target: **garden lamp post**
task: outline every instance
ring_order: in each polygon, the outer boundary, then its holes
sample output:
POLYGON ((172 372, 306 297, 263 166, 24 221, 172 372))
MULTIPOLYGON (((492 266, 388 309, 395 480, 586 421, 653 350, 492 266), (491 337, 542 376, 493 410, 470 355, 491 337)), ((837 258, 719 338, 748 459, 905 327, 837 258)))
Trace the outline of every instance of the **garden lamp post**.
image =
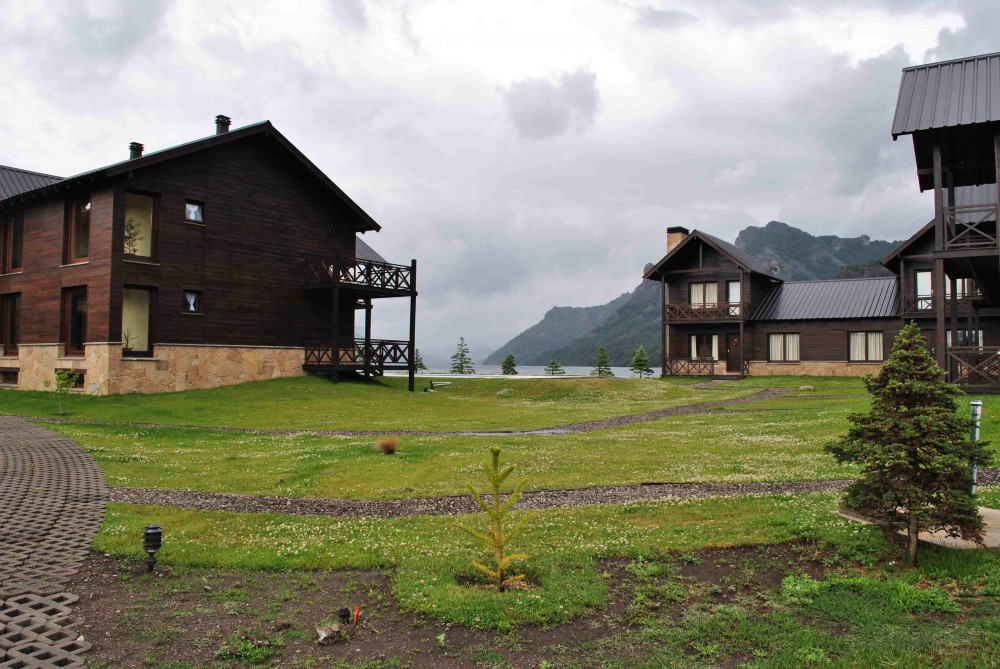
MULTIPOLYGON (((972 423, 970 441, 975 442, 980 440, 980 430, 982 410, 982 402, 978 400, 974 400, 970 402, 970 411, 972 423)), ((977 481, 978 475, 977 466, 974 462, 972 465, 972 481, 971 491, 974 495, 977 490, 977 481)))
POLYGON ((143 537, 143 547, 148 556, 147 564, 148 571, 152 572, 156 561, 155 555, 162 546, 162 541, 163 529, 153 523, 144 528, 142 535, 143 537))

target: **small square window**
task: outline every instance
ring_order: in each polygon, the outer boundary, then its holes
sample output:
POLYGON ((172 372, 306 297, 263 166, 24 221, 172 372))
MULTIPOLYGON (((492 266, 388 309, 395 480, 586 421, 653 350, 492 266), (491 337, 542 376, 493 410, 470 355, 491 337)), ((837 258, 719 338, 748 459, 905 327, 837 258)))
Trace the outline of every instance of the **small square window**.
POLYGON ((185 220, 191 222, 204 223, 203 210, 203 204, 198 202, 191 201, 187 201, 185 208, 185 220))
POLYGON ((0 369, 0 385, 17 386, 18 383, 19 369, 0 369))
POLYGON ((203 313, 202 296, 202 292, 193 290, 185 290, 183 294, 182 313, 191 314, 199 314, 203 313))

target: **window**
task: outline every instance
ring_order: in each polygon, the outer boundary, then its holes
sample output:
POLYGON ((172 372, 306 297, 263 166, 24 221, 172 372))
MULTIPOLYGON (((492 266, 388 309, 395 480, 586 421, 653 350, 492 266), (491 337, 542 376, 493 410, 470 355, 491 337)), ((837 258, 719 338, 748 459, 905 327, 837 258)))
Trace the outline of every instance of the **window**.
POLYGON ((933 309, 931 271, 915 271, 916 307, 917 310, 929 310, 933 309))
POLYGON ((727 281, 727 293, 728 315, 733 316, 739 316, 742 300, 740 281, 727 281))
POLYGON ((185 221, 190 222, 204 224, 204 205, 199 202, 189 200, 186 202, 185 209, 185 221))
POLYGON ((799 333, 777 333, 769 335, 769 361, 782 362, 796 362, 800 360, 799 341, 799 333))
POLYGON ((63 291, 62 334, 65 356, 82 356, 84 352, 84 346, 86 337, 87 315, 87 291, 85 287, 68 288, 63 291))
POLYGON ((19 213, 5 215, 0 223, 0 252, 2 256, 0 260, 0 273, 9 273, 21 271, 23 254, 23 215, 19 213))
MULTIPOLYGON (((979 292, 972 279, 964 278, 956 279, 956 296, 959 301, 970 296, 978 295, 979 292)), ((946 299, 950 299, 951 295, 951 278, 946 276, 945 291, 946 299)))
POLYGON ((0 385, 11 386, 17 386, 18 384, 19 369, 7 369, 0 369, 0 385))
POLYGON ((718 301, 718 283, 714 282, 704 283, 689 283, 690 304, 695 308, 715 307, 718 301))
POLYGON ((156 245, 156 199, 152 196, 130 192, 126 194, 125 215, 124 251, 126 255, 143 258, 150 258, 154 257, 156 245))
POLYGON ((946 346, 977 347, 982 351, 984 339, 984 331, 956 330, 956 343, 952 344, 952 332, 950 329, 946 331, 946 346))
POLYGON ((124 356, 150 356, 152 352, 151 335, 153 293, 152 289, 127 287, 123 289, 122 310, 122 343, 124 356))
POLYGON ((706 359, 719 360, 719 356, 718 335, 700 334, 702 335, 690 335, 690 355, 692 360, 706 359))
POLYGON ((853 362, 876 361, 882 361, 884 358, 883 345, 883 333, 879 331, 877 332, 849 332, 849 361, 853 362))
POLYGON ((202 314, 202 291, 190 290, 183 290, 182 313, 187 314, 202 314))
POLYGON ((17 356, 20 336, 21 302, 21 294, 15 293, 0 296, 0 328, 2 328, 2 355, 7 356, 17 356))
POLYGON ((64 368, 56 370, 73 374, 75 379, 73 389, 83 389, 85 386, 85 370, 64 368))
POLYGON ((66 243, 64 255, 66 263, 84 261, 89 258, 89 240, 91 209, 90 196, 70 201, 68 208, 65 239, 66 243))

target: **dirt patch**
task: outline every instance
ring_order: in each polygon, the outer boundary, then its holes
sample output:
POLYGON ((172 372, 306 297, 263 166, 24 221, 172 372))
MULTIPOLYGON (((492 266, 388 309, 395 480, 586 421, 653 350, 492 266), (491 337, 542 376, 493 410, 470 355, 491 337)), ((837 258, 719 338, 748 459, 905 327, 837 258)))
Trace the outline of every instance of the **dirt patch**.
POLYGON ((401 610, 392 592, 389 572, 245 572, 211 569, 159 569, 154 575, 146 574, 142 565, 92 554, 68 587, 81 598, 75 609, 80 631, 93 646, 87 657, 91 667, 186 669, 197 667, 398 667, 488 667, 535 668, 548 661, 553 666, 588 667, 642 656, 642 648, 617 642, 647 616, 678 618, 693 601, 722 601, 734 596, 775 589, 787 573, 804 571, 820 577, 826 555, 808 543, 727 548, 670 556, 654 563, 637 563, 619 558, 600 564, 610 592, 606 609, 549 630, 529 625, 510 632, 480 631, 449 625, 401 610), (360 624, 345 642, 317 646, 316 628, 336 623, 339 608, 361 606, 360 624))

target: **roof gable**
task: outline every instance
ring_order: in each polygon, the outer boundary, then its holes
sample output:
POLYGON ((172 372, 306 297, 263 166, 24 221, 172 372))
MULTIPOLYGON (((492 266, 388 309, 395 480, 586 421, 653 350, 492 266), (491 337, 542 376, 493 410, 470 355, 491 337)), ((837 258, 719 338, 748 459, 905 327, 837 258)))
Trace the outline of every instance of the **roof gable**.
POLYGON ((781 281, 751 256, 734 245, 699 230, 694 230, 682 241, 648 271, 644 275, 644 279, 652 279, 669 270, 669 263, 683 254, 685 250, 697 239, 711 247, 722 255, 727 257, 738 267, 749 272, 768 276, 776 281, 781 281))

